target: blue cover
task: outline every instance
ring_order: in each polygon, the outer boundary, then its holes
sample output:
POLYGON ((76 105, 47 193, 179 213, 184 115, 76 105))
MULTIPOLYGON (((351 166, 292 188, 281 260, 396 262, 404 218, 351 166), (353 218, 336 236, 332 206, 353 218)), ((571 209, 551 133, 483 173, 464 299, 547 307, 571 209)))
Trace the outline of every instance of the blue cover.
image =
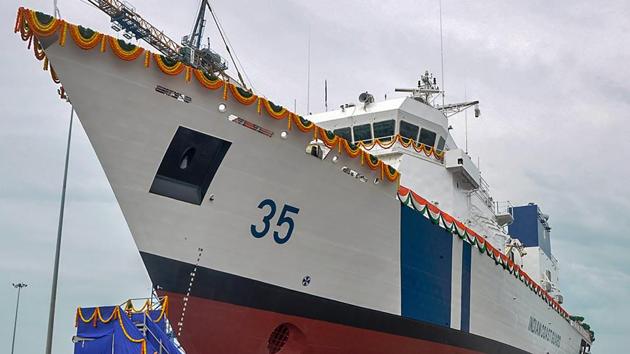
POLYGON ((101 316, 95 319, 93 318, 96 308, 88 308, 80 309, 85 319, 93 319, 86 323, 81 318, 77 318, 77 336, 81 339, 87 339, 75 343, 74 354, 142 354, 142 342, 135 342, 129 339, 127 335, 135 340, 146 339, 146 354, 151 354, 159 351, 159 341, 161 341, 167 352, 171 354, 179 354, 180 352, 166 333, 166 321, 164 316, 155 324, 151 318, 158 319, 162 311, 151 311, 145 321, 144 314, 133 314, 131 318, 116 306, 99 307, 101 316), (153 335, 149 335, 145 338, 142 332, 136 328, 135 323, 145 323, 148 329, 153 335), (120 316, 112 317, 112 313, 118 309, 120 316))

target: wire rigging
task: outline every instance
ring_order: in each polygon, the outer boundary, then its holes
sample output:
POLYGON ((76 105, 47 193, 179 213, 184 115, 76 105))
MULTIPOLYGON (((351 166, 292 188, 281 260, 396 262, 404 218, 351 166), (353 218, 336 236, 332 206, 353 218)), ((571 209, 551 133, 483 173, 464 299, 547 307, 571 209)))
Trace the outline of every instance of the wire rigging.
POLYGON ((248 87, 247 86, 244 81, 243 77, 235 59, 236 53, 231 50, 221 25, 220 24, 214 11, 209 2, 210 1, 206 1, 206 4, 209 10, 216 25, 222 40, 229 55, 235 67, 240 82, 244 87, 248 87))

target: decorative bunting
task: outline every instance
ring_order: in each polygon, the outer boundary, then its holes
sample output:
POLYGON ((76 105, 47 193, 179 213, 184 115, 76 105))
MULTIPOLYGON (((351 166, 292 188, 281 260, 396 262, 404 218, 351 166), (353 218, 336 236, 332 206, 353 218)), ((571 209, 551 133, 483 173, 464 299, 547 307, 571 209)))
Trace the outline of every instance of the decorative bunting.
POLYGON ((417 211, 425 217, 430 219, 434 224, 439 225, 473 246, 476 246, 481 253, 484 253, 494 260, 495 264, 500 265, 538 295, 563 317, 568 320, 569 314, 551 296, 536 283, 517 265, 493 246, 484 238, 463 224, 424 199, 408 188, 400 186, 398 193, 398 198, 402 204, 417 211), (449 228, 447 225, 454 226, 449 228))
POLYGON ((70 25, 70 34, 75 44, 80 48, 85 50, 89 50, 94 48, 101 42, 103 35, 92 30, 81 26, 74 25, 70 25))
POLYGON ((204 87, 208 89, 215 90, 221 88, 225 84, 224 81, 215 76, 210 75, 199 69, 194 69, 193 73, 199 83, 204 87))
POLYGON ((27 13, 26 19, 29 27, 36 35, 43 36, 49 36, 58 31, 65 22, 43 13, 30 10, 25 10, 27 13))
POLYGON ((233 84, 230 83, 228 84, 230 91, 235 99, 239 102, 244 105, 250 105, 258 101, 258 97, 251 92, 243 89, 233 84))
POLYGON ((185 68, 185 64, 165 57, 159 54, 154 54, 154 58, 157 65, 162 72, 168 75, 174 76, 178 75, 183 72, 185 68))
POLYGON ((140 57, 144 51, 144 49, 135 45, 126 42, 122 40, 111 37, 109 37, 109 43, 112 50, 117 57, 123 60, 128 61, 133 61, 140 57))
POLYGON ((284 118, 287 117, 288 113, 287 109, 281 106, 279 106, 270 101, 266 99, 263 99, 263 106, 264 106, 267 113, 273 118, 279 120, 284 118))

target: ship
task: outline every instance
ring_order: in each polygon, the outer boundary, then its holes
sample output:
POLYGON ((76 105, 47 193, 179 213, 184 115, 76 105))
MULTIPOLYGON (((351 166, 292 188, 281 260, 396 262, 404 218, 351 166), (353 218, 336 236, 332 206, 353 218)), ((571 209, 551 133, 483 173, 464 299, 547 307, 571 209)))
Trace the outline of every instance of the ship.
POLYGON ((187 354, 218 353, 244 354, 463 353, 589 353, 594 337, 589 327, 565 310, 558 280, 559 266, 551 247, 549 218, 537 204, 513 205, 495 202, 477 166, 451 136, 447 116, 472 107, 478 115, 477 101, 438 105, 434 99, 440 90, 433 75, 425 73, 407 96, 377 101, 367 92, 361 94, 359 103, 342 105, 339 109, 303 117, 251 91, 236 81, 116 38, 29 9, 19 8, 15 29, 60 86, 58 93, 73 106, 111 186, 158 296, 168 297, 172 329, 187 354))

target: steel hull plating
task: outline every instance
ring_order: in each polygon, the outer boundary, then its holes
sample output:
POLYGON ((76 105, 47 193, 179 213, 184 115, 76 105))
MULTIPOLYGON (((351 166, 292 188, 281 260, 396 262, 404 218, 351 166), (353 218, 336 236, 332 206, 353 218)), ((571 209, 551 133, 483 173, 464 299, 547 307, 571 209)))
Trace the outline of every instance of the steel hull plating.
MULTIPOLYGON (((68 43, 64 49, 50 41, 43 46, 71 99, 106 174, 155 285, 173 296, 171 319, 176 329, 182 321, 181 337, 189 354, 217 352, 242 353, 266 353, 270 335, 279 324, 288 323, 295 342, 289 341, 280 353, 548 353, 579 353, 580 335, 534 293, 487 257, 473 250, 468 257, 462 242, 435 226, 435 231, 416 234, 423 242, 415 242, 405 221, 422 215, 411 215, 396 199, 396 183, 372 183, 381 174, 362 165, 360 160, 332 152, 324 161, 304 153, 313 136, 288 127, 286 120, 275 120, 257 113, 255 105, 245 106, 231 99, 224 101, 222 90, 214 91, 201 87, 196 81, 186 82, 183 76, 166 76, 154 66, 145 68, 141 60, 124 63, 109 52, 84 51, 68 43), (200 206, 149 192, 169 144, 180 126, 232 143, 200 206), (256 207, 268 199, 277 202, 279 214, 284 204, 298 207, 292 238, 281 245, 270 234, 256 239, 250 227, 260 228, 267 209, 256 207), (406 238, 421 252, 423 243, 439 239, 441 246, 427 255, 432 262, 417 262, 418 257, 406 255, 402 245, 406 238), (548 324, 563 339, 556 345, 527 330, 531 317, 548 324), (272 132, 271 137, 234 122, 234 116, 272 132), (160 86, 191 98, 187 103, 155 89, 160 86), (366 184, 342 171, 343 166, 361 172, 368 180, 366 184), (422 268, 448 260, 449 272, 422 268), (416 274, 436 286, 422 290, 423 283, 405 274, 416 274), (418 304, 426 301, 440 310, 431 315, 418 304), (220 102, 228 105, 225 113, 218 111, 220 102), (257 284, 261 287, 241 288, 241 284, 257 284), (330 310, 330 316, 318 316, 330 310), (153 262, 155 256, 164 262, 153 262)), ((288 234, 287 225, 276 225, 277 216, 270 225, 283 235, 288 234)))

